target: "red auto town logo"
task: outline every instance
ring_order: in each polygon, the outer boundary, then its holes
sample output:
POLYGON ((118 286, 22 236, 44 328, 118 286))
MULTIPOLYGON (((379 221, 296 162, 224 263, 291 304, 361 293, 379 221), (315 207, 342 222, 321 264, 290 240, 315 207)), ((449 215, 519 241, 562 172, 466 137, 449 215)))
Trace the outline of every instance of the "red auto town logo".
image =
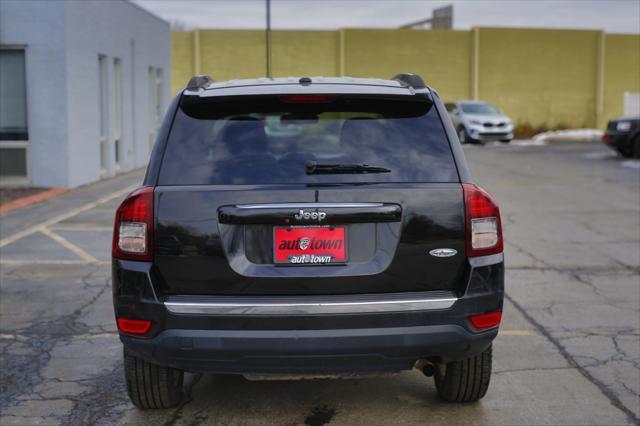
POLYGON ((308 249, 319 250, 325 249, 328 250, 338 249, 342 248, 343 240, 339 239, 323 239, 302 237, 296 239, 282 240, 277 248, 280 250, 301 250, 303 251, 308 249))
POLYGON ((345 231, 345 227, 294 227, 292 228, 276 228, 274 236, 274 260, 281 263, 304 264, 323 264, 335 262, 342 262, 346 260, 346 252, 345 231))

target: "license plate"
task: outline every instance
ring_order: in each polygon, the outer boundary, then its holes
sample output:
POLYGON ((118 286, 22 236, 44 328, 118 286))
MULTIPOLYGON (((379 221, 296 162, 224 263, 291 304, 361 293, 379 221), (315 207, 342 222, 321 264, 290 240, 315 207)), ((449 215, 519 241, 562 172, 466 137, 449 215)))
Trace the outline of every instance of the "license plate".
POLYGON ((344 263, 347 259, 345 227, 274 227, 274 262, 282 264, 303 265, 317 265, 337 263, 344 263))

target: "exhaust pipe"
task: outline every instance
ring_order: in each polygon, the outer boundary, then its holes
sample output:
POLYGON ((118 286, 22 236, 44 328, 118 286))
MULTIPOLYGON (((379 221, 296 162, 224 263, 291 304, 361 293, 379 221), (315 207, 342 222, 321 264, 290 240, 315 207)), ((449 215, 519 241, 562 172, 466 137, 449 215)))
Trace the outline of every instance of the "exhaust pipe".
POLYGON ((424 360, 421 359, 416 362, 414 366, 417 370, 421 371, 426 377, 433 377, 435 373, 435 367, 431 362, 424 360))

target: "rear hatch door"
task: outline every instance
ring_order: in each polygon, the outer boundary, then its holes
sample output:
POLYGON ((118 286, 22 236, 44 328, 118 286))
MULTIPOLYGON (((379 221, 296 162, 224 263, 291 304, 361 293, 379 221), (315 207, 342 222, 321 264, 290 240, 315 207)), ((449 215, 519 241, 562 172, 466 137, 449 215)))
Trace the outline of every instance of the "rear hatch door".
POLYGON ((440 118, 427 93, 390 96, 341 95, 293 98, 286 96, 183 98, 171 130, 156 190, 155 271, 164 294, 249 295, 294 295, 402 292, 457 289, 463 279, 465 264, 464 211, 462 191, 453 158, 440 118))

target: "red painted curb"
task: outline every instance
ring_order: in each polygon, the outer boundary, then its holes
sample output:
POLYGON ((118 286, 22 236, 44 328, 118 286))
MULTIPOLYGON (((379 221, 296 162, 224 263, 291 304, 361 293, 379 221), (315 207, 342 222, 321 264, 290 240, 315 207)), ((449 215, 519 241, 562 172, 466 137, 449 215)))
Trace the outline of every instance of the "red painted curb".
POLYGON ((38 203, 57 196, 67 191, 67 188, 62 188, 56 187, 40 193, 25 197, 17 199, 0 206, 0 213, 5 213, 37 203, 38 203))

